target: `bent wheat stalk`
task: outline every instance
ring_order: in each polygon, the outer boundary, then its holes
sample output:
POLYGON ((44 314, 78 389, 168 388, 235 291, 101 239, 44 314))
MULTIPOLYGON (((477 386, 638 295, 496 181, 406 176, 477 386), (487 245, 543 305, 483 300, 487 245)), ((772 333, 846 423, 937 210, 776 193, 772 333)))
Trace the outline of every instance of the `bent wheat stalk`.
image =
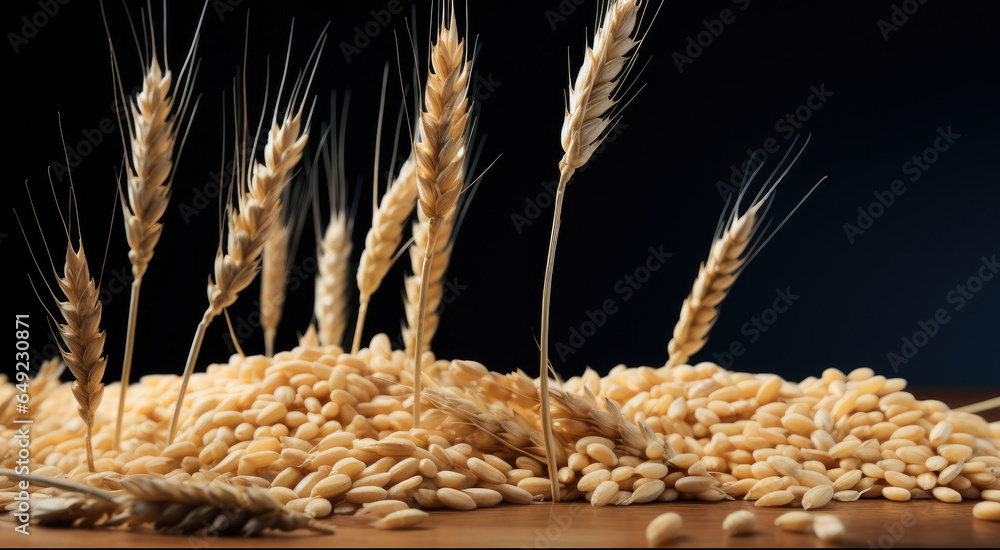
POLYGON ((309 119, 302 121, 305 99, 319 60, 318 53, 327 39, 324 29, 307 63, 313 65, 308 84, 303 85, 306 74, 302 73, 293 88, 290 101, 280 124, 275 111, 264 152, 265 163, 253 162, 253 167, 240 175, 236 208, 230 204, 227 208, 228 230, 224 254, 221 241, 215 258, 214 281, 210 275, 207 288, 209 304, 197 328, 185 367, 178 396, 168 429, 167 444, 172 444, 176 431, 185 394, 207 327, 214 318, 236 301, 238 294, 252 282, 260 270, 262 251, 275 226, 279 223, 282 207, 281 196, 290 181, 292 172, 300 160, 309 135, 309 119), (293 106, 300 93, 302 98, 293 114, 293 106))
MULTIPOLYGON (((416 341, 420 343, 423 339, 427 291, 436 243, 446 222, 453 217, 464 180, 464 162, 468 139, 467 122, 469 113, 468 78, 472 63, 466 59, 463 40, 459 39, 453 8, 443 13, 438 25, 437 38, 431 50, 431 70, 428 75, 419 122, 420 141, 415 144, 414 149, 417 162, 417 188, 420 211, 426 218, 427 243, 421 273, 416 341)), ((421 375, 421 351, 418 345, 414 351, 414 428, 418 428, 420 423, 421 375)))
POLYGON ((566 185, 576 170, 584 165, 604 139, 605 131, 613 120, 611 112, 620 98, 618 91, 620 80, 627 73, 634 57, 625 56, 638 42, 632 37, 639 11, 639 0, 617 0, 607 7, 602 22, 595 35, 593 46, 588 49, 575 81, 570 84, 568 105, 561 132, 561 143, 565 154, 559 162, 560 176, 555 199, 555 206, 543 287, 540 338, 540 372, 542 420, 549 476, 552 484, 553 499, 559 501, 559 495, 548 393, 548 339, 552 276, 563 201, 566 185))
POLYGON ((352 348, 352 354, 359 351, 366 314, 372 295, 376 292, 391 266, 402 239, 402 232, 415 207, 417 194, 416 161, 412 154, 400 168, 400 172, 385 192, 373 216, 372 225, 366 236, 365 248, 361 256, 357 274, 357 282, 360 294, 358 318, 352 348))
MULTIPOLYGON (((761 166, 757 167, 753 174, 743 186, 728 217, 723 211, 707 261, 702 263, 690 294, 684 299, 679 317, 668 345, 669 357, 666 366, 671 367, 686 363, 691 355, 700 350, 707 343, 708 335, 718 318, 720 305, 736 280, 751 260, 794 212, 798 206, 793 210, 771 235, 754 243, 754 238, 769 208, 774 191, 808 144, 809 139, 777 180, 770 184, 795 145, 796 139, 744 214, 739 215, 740 203, 761 166)), ((812 190, 801 200, 799 206, 811 194, 812 190)))
POLYGON ((160 220, 169 202, 172 182, 176 169, 174 155, 181 156, 178 147, 178 126, 186 114, 196 69, 189 70, 189 63, 196 49, 200 28, 207 6, 206 2, 187 56, 175 84, 168 66, 161 70, 154 46, 141 89, 134 100, 126 100, 120 86, 120 77, 113 49, 114 79, 126 109, 128 139, 122 134, 123 142, 127 142, 130 162, 125 164, 127 200, 122 196, 122 206, 133 276, 125 349, 123 358, 121 384, 113 448, 119 450, 128 385, 133 355, 139 296, 142 281, 162 231, 160 220))

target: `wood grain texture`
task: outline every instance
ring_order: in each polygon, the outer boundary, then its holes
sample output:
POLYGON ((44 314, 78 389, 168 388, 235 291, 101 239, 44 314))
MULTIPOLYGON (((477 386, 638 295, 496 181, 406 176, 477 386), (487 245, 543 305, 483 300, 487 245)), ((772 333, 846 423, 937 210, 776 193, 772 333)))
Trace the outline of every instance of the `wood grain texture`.
MULTIPOLYGON (((12 534, 14 547, 229 547, 487 547, 645 547, 644 529, 651 519, 668 510, 680 514, 685 522, 680 537, 668 545, 674 547, 996 547, 1000 538, 1000 524, 972 518, 973 501, 951 504, 930 500, 900 503, 879 499, 865 499, 851 503, 831 502, 820 511, 837 515, 846 526, 846 537, 838 544, 824 543, 813 535, 780 531, 773 525, 774 519, 791 508, 756 508, 749 502, 678 502, 595 508, 584 502, 541 503, 524 506, 502 504, 494 508, 463 512, 437 509, 429 511, 431 517, 415 530, 383 531, 370 528, 370 519, 337 516, 323 520, 337 525, 336 535, 316 536, 304 531, 252 539, 232 538, 207 538, 158 535, 149 528, 128 532, 32 527, 30 537, 12 534), (758 520, 754 533, 739 537, 726 534, 720 526, 727 514, 743 509, 754 511, 758 520)), ((937 398, 955 407, 1000 395, 1000 388, 943 389, 909 389, 919 399, 937 398)), ((982 415, 990 421, 1000 420, 1000 409, 982 415)), ((0 520, 1 530, 14 529, 10 517, 0 520)))

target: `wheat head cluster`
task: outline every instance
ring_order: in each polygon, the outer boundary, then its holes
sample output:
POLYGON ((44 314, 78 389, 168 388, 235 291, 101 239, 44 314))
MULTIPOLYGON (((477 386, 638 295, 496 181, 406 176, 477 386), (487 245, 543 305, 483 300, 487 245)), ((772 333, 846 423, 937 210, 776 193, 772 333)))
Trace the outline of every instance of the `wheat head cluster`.
MULTIPOLYGON (((289 208, 289 189, 312 143, 309 89, 326 37, 321 37, 314 52, 265 127, 262 159, 237 155, 241 167, 207 288, 207 308, 199 323, 183 373, 147 375, 129 384, 131 359, 148 360, 148 350, 132 350, 142 276, 157 267, 153 258, 181 150, 196 74, 196 37, 177 77, 151 51, 138 95, 128 99, 126 190, 121 194, 134 279, 122 383, 101 384, 106 365, 118 368, 117 350, 106 350, 97 285, 78 234, 76 245, 68 229, 64 272, 52 275, 65 299, 55 298, 64 352, 43 365, 29 382, 32 406, 31 473, 17 473, 15 382, 0 375, 0 507, 13 510, 21 478, 30 481, 36 522, 125 529, 146 525, 174 534, 214 528, 222 534, 255 535, 267 529, 333 531, 328 515, 365 516, 375 528, 400 530, 427 522, 432 508, 466 509, 582 498, 594 506, 647 504, 685 499, 709 501, 744 499, 762 506, 800 507, 807 516, 783 515, 787 530, 807 525, 826 541, 844 532, 838 518, 807 513, 833 501, 934 499, 1000 501, 1000 423, 906 392, 906 381, 861 368, 845 372, 832 368, 799 381, 689 361, 704 345, 727 293, 763 240, 756 234, 781 176, 745 204, 742 190, 722 223, 681 311, 662 366, 615 367, 603 376, 593 370, 565 380, 550 380, 547 335, 553 261, 565 184, 589 159, 619 114, 631 68, 653 15, 636 0, 607 1, 575 78, 569 85, 561 137, 560 179, 543 294, 540 376, 492 371, 478 361, 439 359, 432 346, 458 208, 472 180, 466 155, 472 132, 468 39, 448 5, 438 11, 409 154, 376 204, 356 274, 359 302, 350 304, 351 221, 342 204, 317 231, 320 274, 316 282, 315 321, 293 350, 273 350, 301 208, 289 208), (200 373, 194 367, 207 325, 228 310, 261 271, 267 354, 247 356, 240 352, 200 373), (385 332, 363 338, 366 311, 389 270, 406 245, 413 275, 405 283, 405 347, 396 350, 385 332), (355 333, 345 348, 347 320, 357 310, 355 333), (60 383, 66 365, 77 381, 60 383), (412 244, 403 240, 412 219, 412 244), (218 516, 236 516, 223 527, 218 516)), ((681 518, 665 513, 646 530, 651 542, 669 541, 681 528, 681 518)), ((728 517, 722 528, 735 535, 754 528, 752 513, 728 517)), ((984 508, 984 519, 996 519, 996 510, 984 508)))

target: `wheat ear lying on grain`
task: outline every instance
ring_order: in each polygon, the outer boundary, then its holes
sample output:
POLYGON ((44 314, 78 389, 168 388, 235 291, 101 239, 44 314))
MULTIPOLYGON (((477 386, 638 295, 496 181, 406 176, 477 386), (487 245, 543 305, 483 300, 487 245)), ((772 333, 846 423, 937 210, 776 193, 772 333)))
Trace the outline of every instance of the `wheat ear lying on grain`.
POLYGON ((638 42, 632 38, 639 11, 639 0, 618 0, 608 6, 601 25, 597 30, 592 47, 588 49, 575 81, 570 83, 568 104, 561 132, 561 142, 564 154, 559 163, 560 177, 555 200, 555 207, 543 288, 540 345, 540 374, 543 430, 548 458, 547 462, 554 500, 559 500, 559 495, 548 396, 548 338, 552 275, 565 187, 575 171, 586 163, 603 140, 605 132, 612 120, 610 112, 618 102, 618 84, 632 61, 626 55, 638 42))
POLYGON ((82 242, 79 238, 76 249, 68 242, 63 277, 55 279, 67 300, 56 302, 66 324, 59 324, 59 332, 67 349, 60 348, 63 359, 76 379, 72 386, 72 392, 78 404, 78 412, 86 427, 85 443, 89 470, 95 471, 92 445, 91 441, 95 414, 103 396, 104 386, 101 381, 107 364, 107 358, 103 356, 104 352, 105 333, 100 330, 102 305, 98 298, 99 290, 97 283, 91 278, 82 242))
POLYGON ((308 138, 308 129, 303 123, 301 106, 294 116, 286 116, 281 124, 275 122, 270 130, 265 150, 265 163, 255 162, 246 188, 240 187, 237 205, 228 209, 228 230, 225 254, 221 246, 215 258, 214 279, 209 278, 208 291, 209 305, 200 323, 190 351, 168 432, 168 445, 172 443, 186 389, 208 324, 226 308, 235 302, 239 293, 253 281, 260 269, 260 255, 273 229, 280 221, 282 192, 289 182, 291 172, 299 161, 308 138))
MULTIPOLYGON (((784 176, 797 159, 798 154, 772 185, 771 182, 794 147, 796 139, 744 214, 739 215, 740 203, 753 179, 752 175, 743 187, 727 220, 724 212, 711 247, 708 259, 700 265, 699 272, 689 295, 683 302, 679 318, 668 345, 669 357, 666 366, 671 367, 686 363, 691 355, 700 350, 707 341, 709 332, 718 318, 719 306, 746 265, 761 248, 752 242, 770 204, 772 195, 784 176)), ((756 168, 754 175, 761 169, 762 165, 756 168)), ((799 205, 810 195, 810 191, 799 205)), ((808 138, 802 149, 808 144, 808 138)))
POLYGON ((157 530, 167 534, 192 534, 202 530, 213 535, 229 535, 256 536, 269 529, 291 531, 304 528, 318 533, 331 534, 335 532, 335 526, 320 522, 305 514, 288 509, 263 488, 222 483, 187 482, 182 484, 158 478, 132 478, 119 481, 125 494, 116 496, 90 486, 58 478, 28 474, 18 474, 8 469, 0 469, 0 475, 28 481, 33 485, 53 487, 70 492, 33 503, 31 521, 36 524, 56 524, 83 527, 107 527, 122 526, 133 528, 149 523, 157 530))
POLYGON ((126 398, 133 355, 141 283, 162 231, 160 220, 169 202, 175 166, 175 147, 178 142, 178 124, 186 115, 196 69, 189 70, 189 63, 196 49, 200 29, 207 4, 203 9, 195 35, 176 83, 169 68, 161 69, 154 47, 142 83, 142 88, 134 99, 126 99, 120 85, 117 63, 112 49, 114 69, 113 75, 124 105, 126 105, 128 139, 122 136, 127 145, 130 162, 125 163, 127 199, 122 198, 122 206, 133 276, 130 301, 130 310, 122 368, 121 385, 113 448, 119 449, 126 398))
POLYGON ((426 313, 423 319, 424 330, 420 346, 417 346, 415 328, 418 321, 419 304, 418 297, 423 279, 417 274, 421 271, 428 244, 428 221, 422 212, 418 212, 418 221, 413 224, 413 243, 409 249, 411 265, 414 274, 407 277, 405 281, 405 300, 404 305, 408 327, 403 332, 405 346, 408 353, 423 353, 430 350, 430 344, 439 324, 438 308, 441 303, 444 287, 443 282, 452 251, 451 242, 453 224, 450 220, 443 223, 436 242, 429 274, 426 295, 426 313))
MULTIPOLYGON (((421 273, 417 329, 415 341, 421 342, 423 338, 427 291, 434 251, 443 225, 453 217, 464 182, 463 170, 468 136, 466 129, 469 111, 468 78, 472 63, 466 60, 463 40, 459 39, 453 9, 443 15, 438 27, 437 38, 431 50, 431 70, 428 74, 419 122, 420 141, 414 145, 417 162, 417 187, 420 212, 427 218, 427 243, 421 273), (445 24, 444 17, 450 17, 450 23, 445 24)), ((420 422, 421 374, 421 353, 418 346, 414 351, 414 403, 413 408, 414 428, 418 428, 420 422)))
POLYGON ((412 154, 401 167, 398 175, 386 191, 373 215, 372 225, 366 237, 364 250, 361 256, 357 274, 357 282, 360 293, 358 318, 351 353, 359 352, 367 308, 372 296, 379 287, 391 266, 402 238, 402 232, 415 207, 417 194, 416 161, 412 154))

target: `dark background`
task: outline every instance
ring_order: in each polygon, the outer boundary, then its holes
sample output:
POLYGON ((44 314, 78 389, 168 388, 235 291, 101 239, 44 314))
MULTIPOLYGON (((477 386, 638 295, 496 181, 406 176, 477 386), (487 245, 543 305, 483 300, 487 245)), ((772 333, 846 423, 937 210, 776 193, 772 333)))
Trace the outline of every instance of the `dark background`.
MULTIPOLYGON (((771 137, 786 151, 792 140, 778 121, 807 103, 812 87, 832 93, 818 109, 800 109, 812 141, 779 190, 772 212, 783 217, 821 176, 829 177, 735 283, 705 349, 692 360, 711 360, 738 342, 746 350, 732 368, 800 379, 834 366, 846 371, 862 366, 921 385, 1000 385, 1000 279, 989 281, 957 312, 947 294, 976 275, 982 260, 1000 253, 997 160, 1000 124, 997 26, 1000 4, 983 1, 838 3, 834 2, 668 2, 662 8, 640 51, 633 92, 614 139, 575 177, 567 193, 554 281, 551 340, 555 367, 566 377, 591 366, 603 374, 616 364, 661 366, 680 305, 705 258, 724 199, 717 185, 771 137), (852 244, 843 229, 899 178, 907 189, 852 244), (892 368, 888 357, 943 307, 949 318, 907 363, 892 368), (628 300, 614 286, 646 262, 650 246, 673 254, 628 300), (961 135, 915 182, 903 164, 933 144, 940 129, 961 135), (736 17, 679 72, 674 56, 706 33, 726 8, 736 17), (616 311, 582 343, 571 336, 605 300, 612 300, 616 311), (798 296, 786 312, 768 316, 779 289, 798 296), (763 314, 772 324, 754 341, 740 328, 763 314), (884 36, 878 25, 896 13, 898 28, 884 36), (575 345, 574 353, 559 355, 559 343, 575 345)), ((352 194, 361 193, 354 238, 356 263, 370 220, 374 136, 383 63, 391 62, 386 129, 389 137, 400 100, 396 32, 405 75, 414 65, 405 28, 415 12, 422 68, 431 8, 428 2, 401 2, 401 14, 381 13, 391 2, 221 1, 211 3, 202 32, 202 67, 195 89, 203 96, 177 176, 163 235, 143 284, 134 368, 139 372, 180 373, 198 321, 206 306, 205 288, 217 240, 217 202, 186 218, 177 207, 212 189, 212 175, 232 148, 232 83, 242 62, 247 13, 250 9, 248 67, 249 113, 259 113, 270 54, 272 96, 294 16, 293 68, 301 67, 326 21, 330 36, 312 92, 319 98, 315 121, 329 120, 329 91, 351 89, 346 166, 352 194), (379 32, 367 45, 356 36, 365 27, 379 32)), ((478 359, 492 370, 537 372, 540 296, 552 211, 543 185, 556 179, 568 59, 574 75, 595 20, 595 2, 469 2, 469 32, 482 48, 476 61, 480 137, 487 137, 479 170, 500 156, 482 180, 457 239, 448 277, 462 291, 445 307, 434 349, 441 357, 478 359), (518 227, 513 215, 537 217, 518 227)), ((57 111, 71 148, 115 120, 107 40, 96 2, 71 0, 50 17, 37 16, 45 2, 6 2, 3 8, 6 146, 4 152, 6 209, 0 220, 0 256, 7 285, 4 314, 30 313, 33 348, 51 355, 45 313, 27 280, 41 281, 11 210, 30 220, 24 181, 30 186, 58 266, 64 245, 45 175, 48 164, 62 159, 57 111), (24 18, 45 22, 23 44, 24 18)), ((110 221, 122 146, 115 128, 72 171, 81 204, 84 241, 96 272, 111 230, 104 279, 109 381, 117 379, 124 343, 129 289, 116 279, 130 272, 120 212, 110 221)), ((393 268, 372 302, 365 339, 382 330, 398 341, 404 260, 393 268)), ((200 2, 170 2, 168 17, 170 65, 177 71, 197 21, 200 2)), ((112 0, 107 11, 127 88, 140 83, 140 67, 122 5, 112 0)), ((290 348, 311 319, 312 280, 290 294, 279 336, 279 349, 290 348)), ((208 330, 198 367, 226 360, 230 352, 224 319, 217 319, 208 330)), ((237 323, 252 323, 259 287, 255 282, 230 310, 237 323)), ((242 344, 248 353, 261 353, 264 345, 258 329, 242 344)), ((45 255, 33 221, 27 235, 36 254, 45 255)), ((298 262, 312 254, 313 238, 307 229, 298 262)), ((381 172, 388 169, 391 140, 384 137, 381 172)), ((62 179, 55 186, 64 205, 69 181, 62 179)), ((145 3, 128 1, 134 21, 145 3)), ((158 37, 163 6, 153 5, 158 37)))

